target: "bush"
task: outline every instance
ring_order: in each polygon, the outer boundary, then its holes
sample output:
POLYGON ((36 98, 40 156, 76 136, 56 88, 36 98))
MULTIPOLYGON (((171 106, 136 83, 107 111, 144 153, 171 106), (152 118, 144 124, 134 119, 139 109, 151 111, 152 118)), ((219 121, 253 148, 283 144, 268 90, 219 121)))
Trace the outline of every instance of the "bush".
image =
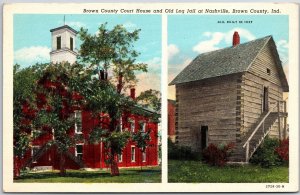
POLYGON ((229 157, 234 147, 234 143, 230 143, 226 145, 222 144, 218 146, 211 144, 205 149, 204 149, 202 154, 203 156, 204 161, 210 165, 215 166, 224 166, 227 161, 228 161, 228 157, 229 157))
POLYGON ((181 146, 177 145, 174 143, 169 139, 168 140, 168 159, 181 160, 200 160, 201 158, 201 157, 200 153, 193 152, 190 147, 185 146, 181 146))
POLYGON ((282 162, 276 150, 279 146, 279 140, 277 139, 266 137, 263 143, 262 144, 256 151, 250 160, 250 163, 256 164, 262 166, 260 167, 268 168, 272 166, 277 166, 282 164, 282 162))
POLYGON ((280 142, 279 146, 275 149, 276 152, 283 164, 288 164, 289 160, 289 139, 287 138, 285 139, 284 139, 280 142))

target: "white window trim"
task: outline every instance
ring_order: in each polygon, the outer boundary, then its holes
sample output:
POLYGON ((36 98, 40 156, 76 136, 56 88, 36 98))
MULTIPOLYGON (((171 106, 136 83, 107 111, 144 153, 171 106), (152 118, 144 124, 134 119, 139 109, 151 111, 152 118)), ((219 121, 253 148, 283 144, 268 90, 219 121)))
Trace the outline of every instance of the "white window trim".
POLYGON ((136 151, 135 146, 131 146, 131 162, 135 162, 136 158, 135 155, 136 157, 136 151), (134 150, 133 151, 133 149, 134 149, 134 150), (132 152, 133 152, 133 153, 132 154, 132 152), (133 157, 133 158, 132 159, 132 157, 133 157))
POLYGON ((75 147, 75 155, 77 158, 78 154, 81 154, 83 157, 83 143, 78 143, 80 144, 76 144, 75 147), (77 153, 77 145, 82 145, 82 153, 77 153))
POLYGON ((80 112, 81 118, 80 116, 81 120, 80 122, 81 124, 81 131, 78 131, 78 129, 77 122, 75 121, 75 133, 78 134, 82 134, 82 112, 80 110, 76 110, 75 112, 74 110, 74 116, 75 120, 76 120, 77 116, 77 114, 79 114, 80 112))
POLYGON ((122 153, 118 155, 118 161, 119 163, 123 162, 123 154, 122 153))
MULTIPOLYGON (((31 156, 32 158, 34 154, 33 153, 34 148, 40 149, 39 148, 41 147, 37 145, 36 146, 32 146, 31 149, 31 156)), ((33 160, 33 163, 37 163, 36 159, 34 162, 33 160)))
POLYGON ((142 152, 142 162, 146 162, 147 160, 146 151, 142 152))
POLYGON ((142 132, 146 132, 146 123, 144 121, 142 124, 142 132))
POLYGON ((120 120, 120 131, 123 132, 123 120, 121 115, 120 120))
POLYGON ((130 130, 131 132, 135 132, 135 121, 132 119, 129 120, 130 126, 130 130))

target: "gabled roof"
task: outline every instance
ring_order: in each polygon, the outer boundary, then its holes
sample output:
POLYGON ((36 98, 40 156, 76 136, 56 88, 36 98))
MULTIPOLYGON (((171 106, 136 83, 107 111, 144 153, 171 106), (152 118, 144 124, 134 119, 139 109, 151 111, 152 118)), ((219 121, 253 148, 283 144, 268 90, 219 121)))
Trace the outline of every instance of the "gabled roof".
POLYGON ((56 31, 62 29, 66 28, 73 32, 73 33, 77 34, 79 32, 75 30, 74 29, 67 25, 63 25, 63 26, 58 27, 50 30, 50 32, 56 31))
POLYGON ((273 50, 276 63, 279 73, 283 87, 288 86, 286 78, 282 68, 280 60, 272 36, 268 36, 258 39, 245 43, 237 45, 233 47, 229 47, 222 49, 201 54, 194 59, 186 68, 181 71, 169 85, 173 85, 206 79, 210 78, 223 76, 238 73, 244 72, 248 70, 260 52, 269 42, 275 46, 275 52, 273 48, 273 50))

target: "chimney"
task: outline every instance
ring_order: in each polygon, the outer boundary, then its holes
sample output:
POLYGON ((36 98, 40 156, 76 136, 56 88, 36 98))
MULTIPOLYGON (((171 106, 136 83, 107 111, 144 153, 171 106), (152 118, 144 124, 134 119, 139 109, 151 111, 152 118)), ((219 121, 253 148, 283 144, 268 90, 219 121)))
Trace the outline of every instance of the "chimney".
POLYGON ((237 31, 235 31, 233 35, 233 46, 235 46, 239 44, 240 44, 240 37, 237 31))
POLYGON ((135 88, 131 88, 130 91, 130 95, 132 99, 135 99, 135 88))

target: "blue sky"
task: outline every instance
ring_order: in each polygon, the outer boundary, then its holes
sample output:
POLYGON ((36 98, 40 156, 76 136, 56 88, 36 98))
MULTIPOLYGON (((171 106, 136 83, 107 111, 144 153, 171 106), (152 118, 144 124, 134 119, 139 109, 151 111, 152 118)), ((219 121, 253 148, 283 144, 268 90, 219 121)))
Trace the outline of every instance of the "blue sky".
MULTIPOLYGON (((192 15, 172 15, 168 17, 168 62, 169 82, 199 54, 231 46, 232 44, 232 36, 234 31, 238 31, 240 35, 240 42, 242 43, 270 35, 272 35, 275 41, 286 74, 288 74, 288 44, 289 40, 288 33, 289 26, 288 25, 288 16, 282 15, 267 15, 265 16, 259 15, 192 15), (238 23, 227 23, 227 21, 237 21, 238 23), (252 23, 245 23, 245 21, 252 21, 252 23), (223 21, 226 23, 218 23, 218 21, 223 21), (242 24, 238 21, 243 21, 242 24)), ((169 87, 169 98, 173 99, 175 98, 174 91, 174 87, 169 87)))
MULTIPOLYGON (((96 33, 100 24, 107 22, 110 29, 117 24, 123 24, 127 30, 132 31, 135 29, 142 29, 139 35, 139 39, 135 44, 135 49, 141 53, 137 60, 139 62, 147 63, 149 71, 147 74, 139 72, 138 77, 141 81, 145 89, 152 88, 160 90, 161 54, 161 15, 126 15, 78 14, 66 14, 65 17, 66 24, 79 31, 80 27, 89 29, 89 33, 96 33), (157 82, 153 82, 154 79, 157 82)), ((14 14, 14 63, 17 63, 24 67, 37 63, 49 62, 50 58, 49 54, 51 46, 51 36, 50 29, 51 29, 64 25, 64 14, 14 14)), ((79 48, 78 41, 77 42, 77 48, 79 48)), ((138 92, 143 89, 137 89, 138 92)))

